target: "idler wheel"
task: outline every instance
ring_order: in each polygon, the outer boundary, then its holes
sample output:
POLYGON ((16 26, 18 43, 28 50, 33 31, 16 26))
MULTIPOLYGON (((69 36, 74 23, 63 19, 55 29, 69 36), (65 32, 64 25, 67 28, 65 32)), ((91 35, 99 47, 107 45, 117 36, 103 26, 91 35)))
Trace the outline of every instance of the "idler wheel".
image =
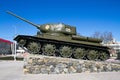
POLYGON ((87 58, 90 60, 96 60, 97 58, 97 51, 93 50, 90 50, 87 54, 87 58))
POLYGON ((84 56, 84 49, 80 48, 76 48, 75 50, 74 48, 74 54, 73 54, 75 58, 80 59, 82 59, 84 56))
POLYGON ((47 44, 43 46, 42 50, 44 55, 51 56, 55 55, 56 48, 55 45, 51 44, 47 44))
POLYGON ((71 47, 66 46, 62 46, 60 49, 60 53, 62 57, 66 58, 71 57, 72 53, 72 51, 71 47))
POLYGON ((18 42, 18 43, 20 46, 24 46, 26 44, 26 40, 24 39, 20 39, 18 42))
POLYGON ((39 43, 35 42, 30 42, 27 47, 28 51, 30 51, 30 53, 35 54, 35 53, 39 53, 41 46, 39 43))

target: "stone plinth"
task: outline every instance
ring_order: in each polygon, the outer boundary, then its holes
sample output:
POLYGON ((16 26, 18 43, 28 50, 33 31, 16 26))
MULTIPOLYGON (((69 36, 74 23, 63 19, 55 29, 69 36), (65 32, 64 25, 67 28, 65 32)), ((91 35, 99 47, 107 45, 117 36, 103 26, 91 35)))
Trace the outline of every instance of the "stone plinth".
POLYGON ((118 64, 106 62, 95 61, 81 60, 67 58, 55 57, 44 56, 38 55, 40 56, 36 55, 38 56, 30 56, 25 59, 24 69, 25 73, 38 74, 64 74, 79 73, 85 72, 89 73, 94 72, 120 72, 120 64, 118 64))

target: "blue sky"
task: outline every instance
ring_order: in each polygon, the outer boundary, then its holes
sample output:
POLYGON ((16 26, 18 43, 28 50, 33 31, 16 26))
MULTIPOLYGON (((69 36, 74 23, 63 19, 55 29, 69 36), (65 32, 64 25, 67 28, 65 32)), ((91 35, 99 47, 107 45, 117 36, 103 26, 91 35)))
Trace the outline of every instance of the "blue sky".
POLYGON ((0 0, 0 38, 2 38, 7 39, 12 41, 15 35, 20 35, 18 34, 27 35, 35 35, 38 30, 35 27, 24 22, 6 13, 7 10, 11 11, 16 14, 29 20, 34 23, 38 24, 53 23, 63 23, 71 25, 76 27, 77 31, 77 33, 79 33, 84 36, 92 36, 96 31, 99 32, 112 32, 114 38, 118 41, 120 41, 120 0, 0 0))

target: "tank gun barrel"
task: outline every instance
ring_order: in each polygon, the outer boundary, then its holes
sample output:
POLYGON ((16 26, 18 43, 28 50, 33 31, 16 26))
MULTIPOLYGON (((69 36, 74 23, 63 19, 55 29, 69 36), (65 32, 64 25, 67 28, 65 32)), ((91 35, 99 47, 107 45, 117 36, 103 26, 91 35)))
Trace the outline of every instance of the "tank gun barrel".
POLYGON ((16 17, 17 18, 26 22, 38 28, 41 26, 36 24, 35 24, 19 16, 9 11, 6 11, 7 13, 11 15, 16 17))

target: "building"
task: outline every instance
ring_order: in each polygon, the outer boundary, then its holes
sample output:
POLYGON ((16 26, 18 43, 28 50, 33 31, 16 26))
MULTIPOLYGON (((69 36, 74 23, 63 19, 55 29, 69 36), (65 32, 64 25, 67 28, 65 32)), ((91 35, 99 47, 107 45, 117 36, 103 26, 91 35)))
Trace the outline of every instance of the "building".
POLYGON ((0 38, 0 56, 6 56, 4 55, 10 56, 14 56, 14 58, 19 57, 24 57, 28 55, 29 53, 24 50, 28 50, 25 48, 24 49, 19 46, 18 46, 16 42, 11 42, 11 41, 0 38))
POLYGON ((12 54, 11 47, 11 46, 13 43, 13 42, 0 38, 0 55, 12 54))
POLYGON ((114 55, 115 54, 119 52, 120 52, 120 42, 117 42, 115 39, 111 41, 106 44, 103 44, 104 46, 108 46, 110 49, 110 53, 114 55))

